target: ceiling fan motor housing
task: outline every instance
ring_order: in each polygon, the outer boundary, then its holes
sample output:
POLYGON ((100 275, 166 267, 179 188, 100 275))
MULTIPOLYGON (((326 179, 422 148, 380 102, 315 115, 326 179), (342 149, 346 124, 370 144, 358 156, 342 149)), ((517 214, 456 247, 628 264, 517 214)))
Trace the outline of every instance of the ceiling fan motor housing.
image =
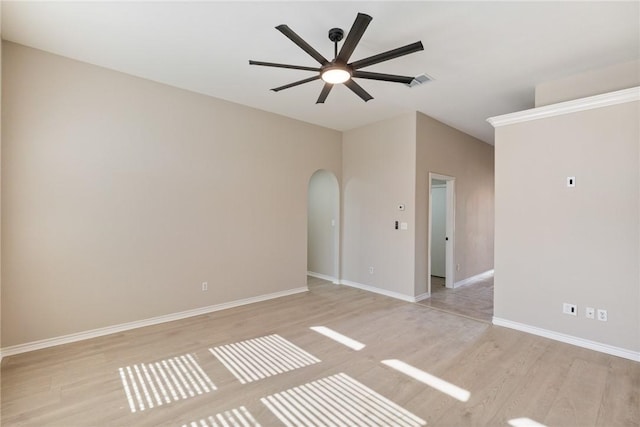
POLYGON ((342 40, 344 35, 344 31, 340 28, 333 28, 329 30, 328 34, 329 40, 335 43, 336 43, 342 40))

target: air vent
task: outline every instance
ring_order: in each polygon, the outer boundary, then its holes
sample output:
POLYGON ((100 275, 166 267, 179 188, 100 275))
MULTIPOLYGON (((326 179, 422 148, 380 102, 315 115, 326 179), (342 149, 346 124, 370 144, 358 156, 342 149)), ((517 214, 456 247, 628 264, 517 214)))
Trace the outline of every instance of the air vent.
POLYGON ((425 74, 423 74, 416 76, 407 86, 411 87, 415 87, 426 83, 433 80, 433 78, 425 74))

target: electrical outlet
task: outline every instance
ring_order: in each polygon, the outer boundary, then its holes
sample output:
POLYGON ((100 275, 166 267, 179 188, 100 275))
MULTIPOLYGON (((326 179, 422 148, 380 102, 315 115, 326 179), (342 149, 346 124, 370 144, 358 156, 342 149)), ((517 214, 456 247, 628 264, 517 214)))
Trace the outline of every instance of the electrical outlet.
POLYGON ((592 307, 586 307, 585 310, 585 314, 586 318, 593 319, 595 318, 595 309, 592 307))
POLYGON ((369 274, 374 274, 374 267, 369 267, 369 274))
POLYGON ((563 313, 566 314, 570 315, 577 316, 577 307, 575 304, 563 303, 563 313))
POLYGON ((607 310, 602 309, 598 309, 597 312, 597 317, 599 321, 607 321, 607 310))
POLYGON ((207 291, 208 289, 208 282, 202 282, 202 291, 207 291))

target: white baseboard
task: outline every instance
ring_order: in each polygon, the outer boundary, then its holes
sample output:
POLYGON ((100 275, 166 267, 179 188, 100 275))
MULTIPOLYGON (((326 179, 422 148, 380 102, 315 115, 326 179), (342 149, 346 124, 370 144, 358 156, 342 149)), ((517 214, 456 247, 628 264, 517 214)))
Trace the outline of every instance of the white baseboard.
POLYGON ((310 271, 307 271, 307 275, 313 277, 318 278, 324 280, 330 281, 334 284, 340 284, 338 280, 334 277, 310 271))
POLYGON ((521 331, 566 343, 596 351, 616 356, 635 361, 640 362, 640 352, 634 351, 597 342, 573 336, 528 325, 504 319, 493 317, 493 324, 521 331))
POLYGON ((430 298, 430 296, 431 296, 429 292, 425 292, 425 293, 418 295, 415 297, 413 302, 417 302, 430 298))
POLYGON ((308 288, 305 286, 292 289, 224 303, 189 310, 160 316, 147 319, 100 328, 67 335, 11 346, 0 349, 0 360, 4 357, 55 346, 89 339, 134 329, 187 318, 245 305, 286 296, 308 291, 308 288))
POLYGON ((494 274, 494 270, 492 269, 486 271, 470 277, 457 282, 455 282, 453 287, 456 288, 467 285, 480 280, 484 280, 493 276, 494 274))
POLYGON ((420 300, 418 298, 424 299, 429 296, 424 294, 414 297, 403 294, 396 292, 387 290, 372 286, 350 281, 346 280, 340 280, 340 284, 379 294, 397 299, 408 302, 416 302, 420 300))

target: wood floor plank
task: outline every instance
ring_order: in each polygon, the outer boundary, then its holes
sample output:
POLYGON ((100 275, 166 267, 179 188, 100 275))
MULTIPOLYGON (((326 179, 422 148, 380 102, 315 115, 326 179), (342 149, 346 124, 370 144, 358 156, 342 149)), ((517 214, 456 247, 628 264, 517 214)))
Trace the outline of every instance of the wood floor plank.
MULTIPOLYGON (((245 407, 262 426, 280 426, 282 422, 261 402, 263 398, 342 373, 432 425, 507 425, 509 419, 527 417, 550 426, 565 425, 639 426, 640 364, 429 308, 423 305, 409 303, 311 278, 309 292, 75 343, 8 357, 1 362, 1 420, 3 426, 180 426, 200 421, 232 409, 245 407), (121 368, 151 364, 188 354, 216 386, 216 390, 158 404, 151 388, 161 380, 143 377, 155 407, 132 412, 120 375, 121 368), (317 358, 320 362, 242 384, 208 349, 276 334, 317 358), (394 358, 469 391, 469 401, 460 401, 382 363, 394 358), (362 343, 366 346, 358 352, 312 330, 311 326, 325 326, 362 343)), ((143 390, 138 391, 146 402, 143 390)))
POLYGON ((420 304, 436 309, 465 316, 490 323, 493 316, 493 277, 479 279, 457 288, 446 288, 444 278, 433 276, 431 278, 431 297, 420 302, 420 304))
POLYGON ((543 422, 549 425, 559 425, 559 423, 570 423, 570 425, 590 425, 595 423, 603 396, 608 372, 607 367, 594 362, 576 358, 571 364, 565 380, 547 416, 543 422))
POLYGON ((605 362, 608 366, 608 373, 603 393, 603 398, 599 408, 598 416, 595 424, 603 427, 615 425, 615 426, 636 427, 639 425, 638 421, 640 418, 640 397, 638 391, 640 388, 640 364, 630 365, 616 358, 605 358, 605 362))
POLYGON ((472 418, 480 425, 491 425, 490 422, 504 425, 507 421, 502 410, 505 401, 511 397, 522 385, 523 380, 545 351, 542 346, 529 345, 527 337, 518 337, 518 339, 509 343, 500 343, 503 348, 497 354, 495 360, 484 365, 491 368, 476 371, 477 375, 473 377, 473 382, 469 381, 468 388, 476 390, 480 388, 484 391, 480 394, 474 394, 463 410, 450 412, 439 421, 444 425, 455 423, 457 417, 463 415, 468 418, 472 418))
POLYGON ((539 422, 545 419, 562 385, 566 379, 568 369, 574 357, 571 355, 570 346, 550 342, 544 338, 530 336, 526 338, 536 350, 537 361, 518 379, 518 386, 509 396, 505 396, 501 407, 494 417, 488 420, 488 425, 500 425, 513 419, 526 418, 539 422))

